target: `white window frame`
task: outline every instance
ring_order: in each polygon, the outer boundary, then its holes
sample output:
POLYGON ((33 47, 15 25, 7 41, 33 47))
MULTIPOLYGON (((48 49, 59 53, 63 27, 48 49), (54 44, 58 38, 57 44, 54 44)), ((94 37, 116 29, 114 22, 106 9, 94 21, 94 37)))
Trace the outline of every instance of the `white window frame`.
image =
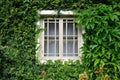
MULTIPOLYGON (((59 54, 59 56, 44 56, 44 31, 41 33, 40 33, 38 41, 39 44, 36 46, 39 46, 39 49, 37 51, 37 56, 39 60, 45 62, 43 61, 50 60, 58 60, 59 59, 64 61, 65 60, 76 60, 80 59, 80 57, 82 53, 80 50, 80 46, 81 47, 83 43, 82 36, 82 29, 80 28, 78 28, 78 48, 79 52, 78 50, 78 56, 62 56, 62 54, 59 54)), ((62 40, 60 41, 59 42, 59 50, 62 51, 63 51, 63 27, 62 27, 60 28, 59 29, 59 33, 60 31, 59 36, 59 40, 62 40)), ((49 14, 47 14, 43 14, 46 13, 45 10, 37 13, 39 13, 41 15, 57 15, 55 14, 58 13, 53 11, 51 11, 52 13, 50 14, 50 13, 49 11, 49 14), (53 13, 53 12, 55 12, 54 13, 54 14, 53 13)), ((38 27, 40 28, 44 28, 44 19, 41 19, 38 23, 38 27)), ((63 19, 75 19, 73 18, 58 18, 59 20, 59 24, 60 22, 59 27, 62 26, 63 26, 63 19)), ((68 14, 72 15, 74 14, 70 11, 66 12, 68 11, 64 12, 62 10, 63 15, 70 15, 68 14)), ((50 19, 49 16, 48 18, 50 19)), ((62 53, 64 52, 59 52, 62 53)), ((53 19, 52 17, 51 19, 53 19)), ((48 10, 47 12, 48 13, 48 10)))

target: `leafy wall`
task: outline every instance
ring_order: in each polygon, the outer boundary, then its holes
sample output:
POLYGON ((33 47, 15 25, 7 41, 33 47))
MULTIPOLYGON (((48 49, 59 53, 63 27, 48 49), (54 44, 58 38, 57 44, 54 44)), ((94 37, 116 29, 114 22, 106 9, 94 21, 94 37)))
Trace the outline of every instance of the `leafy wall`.
POLYGON ((82 60, 83 64, 86 68, 85 67, 85 71, 89 73, 91 79, 95 79, 100 80, 102 76, 103 78, 104 76, 102 75, 109 75, 110 79, 111 80, 113 79, 118 80, 120 77, 120 64, 119 66, 120 58, 120 11, 119 13, 120 8, 119 4, 110 5, 100 4, 95 4, 93 5, 87 9, 81 10, 78 13, 79 16, 76 18, 77 22, 79 21, 78 25, 80 26, 80 25, 85 29, 86 33, 84 34, 83 35, 84 43, 82 49, 83 53, 82 56, 82 60), (104 68, 104 72, 102 72, 99 70, 100 66, 103 70, 104 68), (99 71, 98 72, 98 73, 95 72, 99 71))
MULTIPOLYGON (((45 79, 47 80, 53 75, 52 79, 55 80, 62 80, 60 79, 66 80, 64 79, 73 80, 78 80, 79 78, 80 71, 78 70, 82 70, 79 63, 77 64, 79 65, 74 64, 74 69, 73 67, 72 69, 73 65, 67 65, 69 64, 62 65, 60 64, 59 66, 61 66, 61 70, 59 70, 58 66, 57 65, 58 62, 49 64, 49 69, 48 67, 44 68, 43 66, 47 66, 44 64, 38 64, 36 60, 35 55, 36 47, 35 49, 36 44, 35 35, 37 34, 36 27, 36 23, 39 18, 38 13, 37 15, 37 10, 48 9, 53 9, 58 10, 58 11, 62 9, 65 10, 72 10, 89 9, 91 8, 91 11, 88 10, 87 12, 92 12, 94 7, 89 7, 95 4, 99 4, 99 3, 107 5, 112 5, 116 6, 116 3, 120 1, 118 0, 113 0, 115 1, 109 0, 104 1, 102 0, 96 0, 98 1, 90 0, 80 0, 82 1, 76 0, 27 0, 0 0, 0 51, 0 79, 3 80, 31 80, 36 79, 34 80, 39 80, 44 77, 43 76, 42 71, 45 70, 47 75, 46 75, 45 79), (69 68, 65 71, 59 72, 62 70, 66 69, 64 68, 69 68), (75 73, 75 77, 74 75, 70 76, 74 71, 75 73), (58 71, 52 72, 55 68, 58 71), (58 72, 56 75, 54 74, 49 74, 51 73, 55 73, 58 72), (62 76, 57 77, 56 78, 57 74, 62 76), (57 67, 51 68, 53 67, 52 65, 56 66, 57 67), (69 73, 70 70, 70 74, 69 73)), ((95 33, 99 30, 100 26, 97 27, 93 26, 97 24, 95 24, 91 22, 91 26, 89 27, 85 27, 87 34, 84 35, 85 41, 84 39, 85 45, 84 43, 83 51, 84 55, 83 56, 83 60, 85 64, 86 70, 90 70, 87 68, 91 68, 91 70, 94 70, 100 66, 94 67, 89 66, 94 64, 92 63, 95 62, 94 65, 101 64, 99 60, 96 61, 93 59, 93 61, 89 60, 95 56, 91 53, 98 54, 96 53, 95 53, 94 49, 99 47, 99 45, 94 45, 91 40, 95 41, 95 37, 98 38, 95 34, 90 32, 95 32, 95 33), (91 57, 86 57, 87 54, 87 56, 92 55, 91 57), (89 53, 88 51, 91 51, 92 49, 93 51, 89 53)), ((110 24, 112 23, 108 24, 111 26, 115 24, 115 28, 110 27, 110 28, 106 25, 108 29, 108 33, 110 32, 111 40, 109 36, 105 35, 105 40, 110 41, 114 41, 112 45, 112 42, 111 45, 102 48, 101 47, 99 51, 104 51, 102 55, 101 56, 109 50, 105 48, 110 47, 110 51, 111 57, 115 59, 112 60, 117 61, 114 63, 117 64, 119 60, 118 54, 116 54, 119 53, 119 45, 116 43, 119 43, 119 33, 115 33, 119 31, 118 23, 116 23, 117 19, 119 23, 119 18, 117 14, 114 14, 118 17, 117 18, 113 17, 107 17, 106 15, 104 16, 108 18, 104 21, 110 20, 114 23, 110 24), (113 32, 116 35, 112 35, 113 32), (113 51, 115 54, 112 55, 113 51), (115 56, 116 57, 113 57, 111 56, 115 56)), ((98 7, 94 9, 99 12, 105 12, 107 15, 107 11, 113 15, 111 12, 113 12, 117 10, 120 10, 117 6, 116 9, 111 11, 112 10, 108 10, 105 8, 107 10, 97 10, 98 7)), ((80 17, 86 16, 93 17, 94 17, 93 13, 89 14, 91 15, 86 14, 82 14, 80 17)), ((105 46, 109 44, 110 43, 103 41, 105 46)), ((90 21, 85 21, 82 25, 86 24, 89 25, 85 22, 89 22, 90 21)), ((102 34, 104 35, 104 32, 99 31, 101 32, 97 35, 102 34)), ((118 72, 116 72, 116 77, 119 77, 118 72)), ((101 18, 100 19, 102 21, 100 14, 97 19, 101 18)), ((118 67, 115 65, 115 69, 118 70, 118 67)), ((101 26, 104 22, 103 20, 100 24, 101 26)), ((78 19, 82 22, 81 18, 78 19)), ((111 72, 114 74, 115 72, 116 71, 111 72)), ((70 64, 73 64, 72 61, 70 64)), ((98 15, 97 12, 96 15, 98 15)), ((100 54, 100 52, 97 53, 100 54)), ((110 68, 113 69, 113 67, 110 68)), ((87 18, 83 19, 84 20, 87 18)), ((102 35, 101 38, 103 37, 102 35)), ((97 77, 92 77, 95 78, 97 77)), ((98 21, 99 24, 99 20, 98 21)))
MULTIPOLYGON (((59 0, 54 0, 56 1, 50 0, 11 0, 4 1, 6 0, 0 0, 0 39, 0 76, 1 80, 22 80, 27 79, 34 80, 32 79, 38 80, 40 77, 41 71, 40 66, 37 66, 36 57, 35 59, 36 44, 35 35, 39 32, 37 31, 36 30, 36 23, 39 18, 38 13, 37 15, 37 10, 46 9, 60 9, 61 1, 59 0)), ((72 10, 73 6, 74 6, 71 1, 64 1, 64 0, 61 2, 66 3, 66 5, 64 8, 64 10, 66 6, 72 4, 73 5, 71 8, 72 10)), ((74 1, 75 3, 77 2, 75 1, 74 1)), ((62 6, 63 8, 63 5, 62 6)))
POLYGON ((1 75, 0 75, 3 80, 5 79, 13 80, 13 79, 17 80, 28 79, 34 79, 34 70, 36 62, 35 59, 35 45, 36 47, 35 37, 34 37, 36 33, 35 32, 36 24, 35 24, 37 20, 36 15, 37 15, 36 13, 37 7, 33 5, 36 3, 32 1, 26 1, 16 0, 11 1, 7 0, 8 1, 2 0, 0 2, 0 38, 0 68, 1 75))

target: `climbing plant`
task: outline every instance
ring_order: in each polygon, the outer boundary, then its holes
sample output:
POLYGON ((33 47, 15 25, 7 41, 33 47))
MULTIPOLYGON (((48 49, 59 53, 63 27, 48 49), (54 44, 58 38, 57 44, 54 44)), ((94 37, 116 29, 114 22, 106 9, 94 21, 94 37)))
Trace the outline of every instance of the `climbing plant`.
POLYGON ((84 32, 83 37, 84 43, 82 49, 83 53, 82 54, 82 63, 85 67, 85 71, 89 73, 91 78, 91 79, 95 79, 99 80, 98 75, 98 73, 100 74, 100 72, 98 72, 96 76, 94 72, 98 71, 99 67, 102 67, 106 73, 103 73, 109 75, 110 79, 110 80, 114 79, 118 80, 120 77, 119 75, 120 71, 120 64, 119 66, 120 58, 120 23, 120 13, 118 9, 120 9, 120 8, 119 4, 115 5, 96 4, 92 6, 85 10, 80 10, 80 12, 78 12, 78 16, 76 19, 76 20, 78 23, 79 21, 78 26, 82 26, 83 29, 85 29, 85 34, 84 32))
POLYGON ((74 8, 78 6, 77 1, 72 1, 65 0, 67 1, 61 0, 54 0, 56 1, 50 0, 11 0, 4 1, 6 0, 0 0, 0 39, 0 79, 3 80, 24 80, 28 79, 33 80, 33 79, 37 80, 40 79, 40 73, 41 73, 39 69, 40 65, 38 66, 37 67, 37 62, 35 56, 36 49, 36 45, 37 43, 35 39, 35 35, 40 31, 36 31, 36 24, 40 17, 39 16, 37 12, 38 10, 47 9, 54 9, 58 10, 63 7, 69 9, 74 7, 74 8), (72 4, 71 8, 67 6, 71 6, 70 5, 72 4), (62 4, 65 3, 65 6, 62 4))
MULTIPOLYGON (((44 69, 45 64, 38 64, 35 56, 36 46, 37 43, 35 39, 36 34, 42 30, 36 32, 36 23, 40 18, 37 12, 39 10, 52 10, 75 10, 79 11, 81 9, 85 9, 79 14, 78 19, 84 27, 86 31, 86 33, 82 36, 84 36, 83 55, 82 59, 85 66, 86 70, 93 70, 97 69, 100 64, 105 67, 107 67, 106 72, 107 70, 108 76, 110 72, 115 75, 116 78, 119 78, 119 72, 118 74, 119 69, 118 65, 119 59, 119 29, 118 24, 119 26, 119 12, 120 8, 118 4, 120 0, 105 0, 107 1, 99 0, 47 0, 0 0, 0 80, 40 80, 42 76, 43 75, 39 75, 42 73, 42 69, 47 71, 48 72, 45 79, 47 79, 52 78, 49 76, 53 76, 52 79, 56 79, 56 75, 60 74, 61 76, 57 77, 58 80, 61 79, 75 79, 75 80, 79 79, 79 73, 82 68, 72 62, 70 63, 71 65, 66 64, 64 65, 60 64, 61 68, 62 69, 58 69, 57 63, 53 63, 49 62, 53 65, 48 64, 46 64, 50 66, 44 69), (51 71, 55 69, 56 68, 57 73, 55 74, 51 74, 52 72, 51 71), (105 5, 99 5, 97 6, 100 3, 105 5), (92 6, 94 5, 92 4, 96 4, 96 6, 92 6), (113 71, 109 70, 113 68, 113 71), (74 76, 72 73, 75 72, 74 76), (61 73, 61 75, 59 71, 63 72, 61 73), (65 72, 63 71, 61 71, 64 70, 65 68, 65 72), (69 70, 71 70, 70 72, 69 74, 69 70)), ((96 77, 95 75, 94 78, 96 77)))
POLYGON ((8 1, 1 0, 0 3, 0 39, 0 71, 1 73, 0 78, 3 80, 16 80, 31 79, 35 79, 37 78, 35 74, 36 73, 35 68, 36 70, 35 51, 35 47, 36 45, 35 38, 36 30, 35 32, 36 27, 37 15, 36 11, 38 10, 36 6, 34 4, 37 2, 26 0, 23 1, 19 0, 12 1, 6 0, 8 1))

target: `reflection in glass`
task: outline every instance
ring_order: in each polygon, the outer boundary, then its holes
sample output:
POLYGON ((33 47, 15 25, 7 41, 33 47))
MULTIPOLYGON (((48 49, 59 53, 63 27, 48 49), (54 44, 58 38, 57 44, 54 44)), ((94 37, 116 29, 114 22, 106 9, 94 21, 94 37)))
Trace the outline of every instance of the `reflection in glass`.
POLYGON ((66 53, 66 41, 64 39, 63 46, 63 53, 66 53))
POLYGON ((44 41, 44 53, 47 53, 47 41, 44 41))
POLYGON ((78 33, 78 29, 75 25, 75 35, 79 34, 78 33))
POLYGON ((45 33, 43 34, 47 35, 47 23, 45 23, 45 28, 44 26, 45 30, 45 33))
POLYGON ((73 52, 78 53, 78 41, 76 39, 75 44, 75 50, 74 48, 75 51, 73 52))
POLYGON ((49 23, 49 35, 54 35, 55 33, 55 24, 53 23, 49 23))
POLYGON ((67 44, 67 53, 73 53, 73 41, 68 41, 67 44))
POLYGON ((56 35, 59 35, 59 25, 60 24, 56 23, 56 35))
POLYGON ((53 56, 55 52, 54 53, 55 49, 55 41, 49 41, 49 55, 52 56, 53 56))
POLYGON ((66 35, 66 23, 64 23, 63 26, 63 35, 66 35))
POLYGON ((59 41, 56 41, 56 56, 59 56, 59 41))
POLYGON ((73 23, 68 23, 67 31, 67 35, 73 35, 73 23))

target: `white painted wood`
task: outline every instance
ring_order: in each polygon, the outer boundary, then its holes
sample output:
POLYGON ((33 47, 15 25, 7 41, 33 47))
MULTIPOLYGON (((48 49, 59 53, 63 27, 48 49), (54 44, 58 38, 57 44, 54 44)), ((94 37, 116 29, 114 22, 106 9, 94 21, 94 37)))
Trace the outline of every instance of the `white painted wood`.
MULTIPOLYGON (((44 15, 57 15, 58 13, 58 11, 54 10, 42 10, 37 12, 39 13, 37 14, 44 15)), ((74 15, 73 11, 65 11, 61 10, 60 13, 62 15, 74 15)))
MULTIPOLYGON (((78 40, 78 56, 63 56, 63 19, 66 19, 66 26, 68 26, 67 23, 68 23, 67 20, 72 19, 74 18, 55 18, 55 20, 58 19, 59 21, 59 56, 53 55, 55 56, 48 56, 50 55, 44 56, 44 33, 43 31, 39 37, 40 37, 38 40, 39 44, 40 42, 40 46, 41 46, 39 51, 36 52, 39 53, 38 57, 39 55, 39 60, 42 60, 43 62, 47 60, 56 60, 60 59, 63 60, 67 60, 72 59, 70 60, 75 60, 79 59, 79 56, 81 56, 82 52, 81 53, 80 48, 83 44, 82 35, 82 29, 78 29, 77 39, 75 39, 75 35, 76 37, 75 32, 74 32, 75 30, 75 28, 72 29, 74 30, 73 32, 74 34, 72 35, 73 37, 73 43, 75 46, 75 41, 78 40)), ((40 27, 44 28, 45 25, 43 24, 45 23, 43 19, 38 23, 36 24, 40 24, 40 27)), ((48 27, 47 25, 48 31, 47 33, 49 33, 49 26, 48 28, 49 24, 49 20, 53 18, 48 18, 47 21, 48 27)), ((49 38, 47 38, 47 49, 49 49, 49 38)), ((66 31, 66 40, 69 35, 67 35, 67 28, 66 31)), ((56 21, 54 22, 55 24, 55 29, 56 27, 56 21)), ((76 27, 75 26, 75 24, 73 24, 73 27, 76 27)), ((49 34, 47 34, 47 37, 49 37, 49 34)), ((56 34, 55 36, 52 37, 56 38, 56 34)), ((46 51, 49 52, 49 50, 46 51)), ((55 31, 56 33, 56 28, 55 31)), ((74 45, 73 48, 75 47, 74 45)), ((56 39, 55 40, 56 42, 56 39)), ((66 48, 67 50, 67 47, 66 48)), ((74 53, 75 55, 75 52, 74 53)))
POLYGON ((82 53, 81 48, 83 44, 82 33, 82 28, 81 28, 79 29, 78 30, 78 44, 79 50, 78 48, 79 55, 77 56, 82 56, 82 53))
MULTIPOLYGON (((43 58, 44 56, 43 57, 44 53, 44 46, 43 48, 44 44, 44 32, 42 32, 37 36, 39 36, 38 41, 37 48, 39 49, 36 51, 36 55, 39 60, 43 58)), ((41 20, 37 22, 37 27, 38 29, 42 28, 43 30, 44 26, 44 22, 43 21, 45 20, 41 20)))
POLYGON ((59 19, 59 57, 62 57, 63 55, 63 19, 59 19))

